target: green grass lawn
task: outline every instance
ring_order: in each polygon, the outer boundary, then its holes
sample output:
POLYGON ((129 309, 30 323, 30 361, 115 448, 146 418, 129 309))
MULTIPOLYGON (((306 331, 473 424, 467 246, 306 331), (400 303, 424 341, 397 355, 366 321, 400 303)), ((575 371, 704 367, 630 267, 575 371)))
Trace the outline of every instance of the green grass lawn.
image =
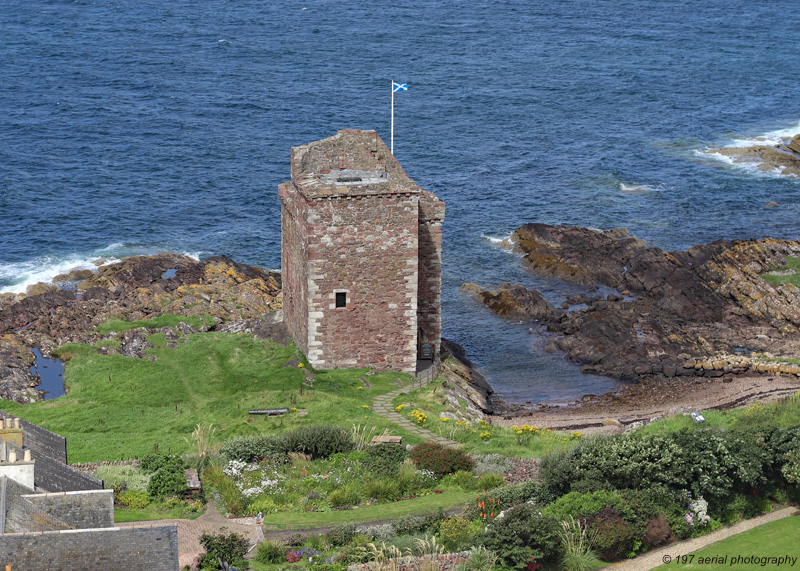
POLYGON ((692 420, 690 416, 678 415, 645 425, 636 431, 639 435, 673 433, 685 429, 690 431, 704 429, 711 427, 726 429, 738 427, 766 428, 773 427, 786 427, 800 424, 800 401, 796 398, 783 402, 773 402, 762 404, 756 404, 744 407, 722 411, 707 410, 701 411, 706 421, 699 424, 692 420))
MULTIPOLYGON (((93 345, 69 344, 59 348, 58 355, 67 360, 64 377, 70 393, 57 399, 24 405, 0 400, 0 408, 67 437, 70 462, 128 459, 151 453, 157 444, 159 452, 178 454, 191 451, 191 446, 186 440, 198 424, 214 424, 218 429, 214 440, 220 442, 234 435, 271 431, 282 432, 301 425, 332 423, 348 428, 357 424, 388 428, 412 444, 421 440, 372 412, 371 405, 374 397, 397 389, 396 382, 411 383, 412 376, 393 372, 372 372, 367 369, 333 370, 316 373, 313 388, 303 385, 307 368, 300 366, 284 366, 293 358, 303 358, 295 346, 282 347, 272 342, 235 334, 210 332, 185 336, 176 349, 158 348, 147 350, 157 361, 99 354, 93 345), (279 407, 305 409, 309 413, 305 417, 295 412, 277 417, 249 415, 248 409, 279 407)), ((156 321, 174 325, 174 318, 162 318, 143 323, 152 327, 156 321)), ((161 344, 157 334, 151 337, 155 345, 161 344)), ((120 322, 112 325, 115 331, 123 327, 120 322)))
POLYGON ((673 562, 657 567, 657 571, 667 571, 675 569, 688 570, 717 571, 727 570, 732 571, 751 571, 755 569, 797 569, 800 565, 800 516, 795 515, 776 521, 770 522, 748 531, 717 542, 690 554, 680 553, 680 544, 676 544, 672 554, 673 562), (748 557, 772 558, 785 557, 795 558, 795 565, 789 560, 780 565, 775 561, 770 561, 763 565, 759 562, 746 562, 741 560, 748 557))
POLYGON ((182 506, 178 506, 167 508, 161 506, 157 504, 153 504, 139 509, 119 507, 115 507, 114 514, 114 522, 125 522, 146 521, 168 519, 195 519, 203 515, 204 510, 193 512, 182 506))
POLYGON ((398 502, 375 504, 357 509, 325 512, 281 513, 267 514, 264 518, 264 525, 274 529, 298 529, 322 526, 329 524, 350 523, 361 523, 395 518, 407 515, 421 515, 436 512, 439 508, 446 509, 460 506, 475 495, 474 492, 467 492, 456 490, 446 490, 441 494, 432 494, 398 502))
POLYGON ((772 275, 769 273, 761 274, 761 277, 775 287, 784 283, 790 283, 796 286, 800 287, 800 258, 788 256, 786 258, 786 265, 778 268, 774 268, 771 272, 795 272, 785 275, 772 275))

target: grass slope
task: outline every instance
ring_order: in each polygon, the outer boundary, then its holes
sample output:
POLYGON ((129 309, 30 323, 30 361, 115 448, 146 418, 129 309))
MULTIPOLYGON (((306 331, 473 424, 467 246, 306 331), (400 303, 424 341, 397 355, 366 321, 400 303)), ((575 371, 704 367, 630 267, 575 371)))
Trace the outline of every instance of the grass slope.
POLYGON ((796 286, 800 287, 800 258, 788 256, 786 258, 786 265, 778 268, 773 269, 770 273, 761 274, 761 277, 771 284, 774 288, 784 283, 790 283, 796 286), (786 275, 775 275, 771 272, 786 272, 786 275))
POLYGON ((680 553, 680 545, 675 545, 674 562, 656 567, 657 571, 681 570, 726 571, 750 571, 757 569, 793 568, 790 560, 779 566, 776 562, 769 562, 762 566, 760 562, 742 562, 741 559, 749 557, 796 557, 795 569, 800 561, 800 516, 791 516, 780 520, 770 522, 746 532, 727 538, 688 555, 678 563, 677 556, 686 554, 680 553))
POLYGON ((406 383, 412 382, 410 376, 394 372, 372 373, 365 369, 339 370, 317 373, 313 388, 302 387, 306 368, 286 365, 292 358, 302 357, 293 345, 286 347, 244 335, 211 332, 187 336, 176 349, 156 348, 148 351, 156 360, 97 354, 95 346, 70 344, 60 348, 60 356, 70 358, 66 365, 65 378, 71 392, 55 400, 22 405, 8 401, 0 401, 1 408, 67 437, 70 462, 110 460, 142 456, 153 451, 156 443, 160 452, 184 453, 192 449, 185 440, 199 423, 219 427, 215 440, 219 442, 234 435, 271 431, 284 431, 301 425, 333 423, 348 427, 354 423, 389 427, 411 444, 419 440, 371 411, 373 398, 397 388, 394 384, 399 379, 406 383), (278 407, 308 409, 307 417, 293 413, 280 417, 250 416, 247 409, 278 407), (368 379, 371 387, 367 389, 359 378, 368 379))

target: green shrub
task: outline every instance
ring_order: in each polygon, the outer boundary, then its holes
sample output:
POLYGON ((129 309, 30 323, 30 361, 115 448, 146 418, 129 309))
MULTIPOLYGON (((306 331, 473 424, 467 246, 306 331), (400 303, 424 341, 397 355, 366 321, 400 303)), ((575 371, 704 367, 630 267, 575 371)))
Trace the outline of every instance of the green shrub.
POLYGON ((481 539, 484 546, 495 554, 505 566, 518 569, 523 568, 534 557, 543 564, 553 564, 559 555, 559 540, 558 535, 560 528, 559 522, 553 518, 542 514, 539 507, 531 504, 522 504, 505 511, 502 517, 496 519, 488 525, 481 539))
POLYGON ((579 477, 576 465, 585 449, 596 446, 610 437, 599 435, 589 438, 580 440, 575 447, 568 449, 560 449, 549 452, 540 459, 539 466, 539 474, 553 497, 558 497, 569 492, 573 484, 586 475, 579 477))
POLYGON ((253 435, 237 436, 226 441, 219 447, 219 454, 227 461, 235 460, 250 463, 261 461, 263 459, 274 459, 277 457, 286 457, 279 436, 268 434, 255 434, 253 435))
POLYGON ((152 474, 165 467, 173 470, 178 469, 184 470, 185 464, 179 456, 171 455, 150 454, 141 458, 140 467, 141 471, 145 473, 152 474))
MULTIPOLYGON (((200 537, 199 541, 209 557, 204 560, 204 562, 212 558, 215 562, 217 558, 233 566, 245 565, 244 559, 249 547, 249 541, 243 536, 232 532, 230 533, 221 532, 218 534, 211 534, 203 533, 200 537)), ((204 569, 221 569, 217 563, 216 567, 209 567, 203 566, 204 569)))
POLYGON ((376 475, 390 477, 394 477, 398 474, 400 467, 408 456, 405 447, 398 444, 383 443, 367 447, 364 451, 365 456, 362 462, 365 468, 370 472, 376 475))
POLYGON ((331 507, 351 506, 358 505, 362 498, 360 490, 360 484, 356 482, 352 482, 344 486, 335 489, 327 495, 327 500, 331 507))
POLYGON ((444 512, 441 507, 437 512, 424 515, 422 523, 423 527, 422 531, 426 531, 429 533, 436 534, 439 532, 440 524, 449 517, 444 512))
POLYGON ((274 541, 266 540, 258 544, 255 559, 264 564, 277 564, 285 562, 287 549, 282 543, 274 541))
POLYGON ((147 492, 129 490, 119 494, 118 501, 122 506, 135 509, 140 509, 146 507, 151 502, 147 492))
POLYGON ((495 489, 504 485, 505 481, 503 475, 499 473, 485 473, 478 478, 477 488, 482 491, 487 491, 495 489))
POLYGON ((589 528, 595 532, 595 547, 605 561, 611 562, 617 560, 625 553, 632 551, 634 547, 635 533, 631 525, 622 519, 616 511, 611 508, 604 508, 596 515, 586 520, 589 528))
POLYGON ((346 545, 351 542, 356 535, 356 526, 353 524, 346 524, 332 528, 327 534, 327 538, 330 544, 335 547, 341 547, 346 545))
POLYGON ((424 442, 415 446, 411 451, 411 457, 417 467, 421 470, 429 470, 440 478, 448 474, 454 473, 460 470, 467 471, 471 471, 474 465, 472 459, 460 449, 455 449, 433 442, 424 442))
MULTIPOLYGON (((500 510, 504 510, 514 506, 530 501, 539 505, 545 505, 551 502, 554 498, 546 486, 541 483, 530 481, 519 483, 507 484, 491 490, 491 499, 495 500, 500 510)), ((463 514, 466 517, 473 519, 479 516, 480 510, 476 502, 472 499, 465 507, 463 514)))
POLYGON ((182 496, 186 490, 186 478, 183 469, 175 466, 164 466, 155 472, 152 476, 149 483, 147 492, 150 497, 154 499, 160 499, 169 496, 182 496))
POLYGON ((204 470, 203 474, 204 482, 215 489, 219 494, 226 511, 231 515, 237 516, 246 515, 248 503, 236 485, 234 481, 227 477, 220 466, 214 465, 210 465, 204 470))
POLYGON ((479 480, 470 472, 460 470, 448 475, 443 478, 441 482, 444 485, 450 485, 459 487, 463 490, 468 491, 473 491, 479 488, 479 480))
POLYGON ((115 491, 119 489, 130 490, 140 492, 146 492, 148 484, 150 479, 150 475, 143 473, 139 467, 133 466, 98 466, 96 477, 104 482, 105 487, 114 489, 115 491))
POLYGON ((472 545, 476 536, 481 528, 476 528, 470 520, 462 517, 456 517, 454 518, 447 518, 439 523, 439 527, 438 536, 442 545, 450 552, 456 552, 472 545))
POLYGON ((381 500, 393 500, 401 496, 399 486, 397 481, 388 479, 372 479, 364 482, 364 493, 366 497, 381 500))
POLYGON ((333 425, 314 425, 295 429, 285 434, 280 437, 280 446, 285 453, 293 452, 302 453, 311 455, 313 459, 325 458, 335 453, 343 453, 350 452, 356 447, 351 435, 347 430, 333 425))
POLYGON ((423 531, 426 527, 424 519, 422 517, 410 516, 404 516, 397 519, 392 522, 396 535, 400 536, 405 535, 411 535, 423 531))

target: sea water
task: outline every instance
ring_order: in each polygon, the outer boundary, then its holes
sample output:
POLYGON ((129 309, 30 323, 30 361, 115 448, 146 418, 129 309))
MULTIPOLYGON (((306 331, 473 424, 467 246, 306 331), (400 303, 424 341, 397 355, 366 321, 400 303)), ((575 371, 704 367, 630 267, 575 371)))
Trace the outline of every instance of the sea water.
POLYGON ((279 184, 289 178, 289 147, 331 136, 339 128, 375 129, 389 141, 391 79, 407 83, 410 89, 395 95, 395 154, 411 177, 448 203, 444 233, 443 304, 445 336, 464 345, 500 393, 514 400, 564 401, 615 387, 612 380, 580 374, 577 367, 543 350, 547 336, 530 325, 500 320, 457 290, 464 281, 491 287, 505 281, 547 289, 555 300, 572 287, 535 280, 497 242, 525 222, 577 224, 597 228, 623 227, 657 247, 675 249, 722 238, 799 237, 800 181, 733 164, 708 150, 800 131, 796 76, 800 31, 783 4, 732 0, 702 2, 645 0, 534 2, 520 0, 395 2, 211 0, 207 2, 144 0, 3 0, 0 19, 0 291, 19 291, 64 271, 135 254, 181 251, 199 259, 219 253, 272 270, 280 266, 279 184))

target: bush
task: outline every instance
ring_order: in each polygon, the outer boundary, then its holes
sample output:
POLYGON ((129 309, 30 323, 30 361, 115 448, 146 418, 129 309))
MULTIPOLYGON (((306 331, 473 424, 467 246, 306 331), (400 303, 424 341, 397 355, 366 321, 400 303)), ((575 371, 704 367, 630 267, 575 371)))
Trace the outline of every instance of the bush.
POLYGON ((255 434, 253 435, 240 436, 229 439, 220 446, 219 451, 220 455, 227 461, 235 460, 250 463, 261 461, 263 459, 285 459, 285 454, 279 437, 271 434, 255 434))
POLYGON ((356 526, 353 524, 346 524, 335 527, 327 533, 327 538, 331 546, 336 547, 341 547, 348 544, 356 536, 356 526))
POLYGON ((376 475, 391 477, 397 477, 400 467, 408 456, 405 447, 398 444, 381 443, 373 446, 369 446, 364 450, 365 454, 363 461, 364 467, 370 472, 376 475))
POLYGON ((392 523, 395 532, 397 536, 410 535, 423 531, 426 527, 424 519, 422 517, 408 516, 404 516, 397 519, 392 523))
POLYGON ((140 509, 146 507, 151 502, 147 492, 129 490, 119 494, 118 500, 119 504, 125 507, 136 509, 140 509))
POLYGON ((478 479, 477 486, 480 491, 487 491, 495 489, 504 485, 505 481, 502 474, 496 473, 488 473, 481 475, 478 479))
POLYGON ((283 563, 286 559, 286 547, 281 543, 267 540, 260 543, 257 548, 255 559, 261 563, 268 564, 272 564, 283 563))
POLYGON ((472 545, 474 539, 477 534, 472 522, 462 517, 457 517, 453 518, 447 518, 440 522, 438 535, 441 543, 449 552, 455 552, 472 545))
POLYGON ((149 482, 147 492, 152 499, 159 499, 168 496, 182 496, 186 490, 186 479, 182 461, 180 464, 172 462, 164 465, 153 474, 149 482))
POLYGON ((246 515, 248 503, 234 482, 224 474, 222 468, 216 465, 211 465, 204 470, 203 474, 204 482, 216 489, 219 494, 226 511, 230 514, 235 516, 246 515))
POLYGON ((173 455, 150 454, 142 458, 140 462, 140 468, 142 472, 150 474, 154 473, 162 468, 166 467, 172 469, 179 469, 183 470, 185 468, 185 464, 180 457, 173 455))
POLYGON ((505 566, 522 569, 533 557, 545 564, 553 564, 558 556, 560 547, 558 534, 560 529, 558 521, 551 517, 542 514, 539 507, 531 504, 522 504, 505 511, 504 515, 496 519, 488 526, 481 539, 484 546, 495 554, 505 566))
MULTIPOLYGON (((245 565, 244 559, 249 547, 249 543, 246 538, 239 534, 222 532, 214 535, 203 533, 199 539, 200 543, 207 553, 208 558, 219 559, 233 566, 245 565)), ((215 567, 203 567, 210 569, 220 569, 219 564, 215 567)))
POLYGON ((470 457, 462 451, 458 449, 453 449, 434 442, 424 442, 415 446, 411 451, 411 457, 417 467, 422 470, 430 470, 439 478, 452 473, 462 470, 468 472, 472 470, 474 463, 470 457))
POLYGON ((514 468, 514 464, 507 458, 499 454, 491 454, 487 455, 471 455, 475 463, 474 472, 477 476, 481 476, 485 474, 494 473, 504 474, 510 471, 514 468))
POLYGON ((622 519, 613 508, 604 508, 597 515, 587 519, 587 525, 596 532, 595 547, 605 561, 614 561, 620 558, 622 554, 632 551, 635 534, 631 525, 622 519))
POLYGON ((301 427, 293 430, 280 437, 280 444, 282 451, 287 453, 292 452, 302 453, 311 455, 313 459, 325 458, 335 453, 343 453, 350 452, 356 447, 351 435, 347 430, 331 425, 313 425, 315 426, 301 427))
POLYGON ((441 483, 445 485, 452 485, 460 488, 466 491, 473 491, 479 489, 479 481, 471 472, 461 471, 461 470, 448 475, 443 478, 441 483))
POLYGON ((369 480, 364 483, 364 492, 366 497, 381 500, 393 500, 401 496, 399 486, 396 480, 384 479, 375 479, 373 480, 369 480))
POLYGON ((651 519, 647 524, 646 533, 643 539, 643 543, 649 548, 656 547, 669 543, 675 540, 672 530, 665 515, 661 514, 651 519))
POLYGON ((145 474, 139 467, 133 466, 98 466, 96 477, 103 481, 105 486, 118 490, 130 490, 140 492, 146 492, 150 478, 150 474, 145 474))
POLYGON ((356 482, 352 482, 344 486, 335 489, 327 496, 327 500, 331 507, 353 506, 359 504, 361 500, 360 485, 356 482))
MULTIPOLYGON (((545 485, 543 484, 531 481, 521 482, 522 483, 508 484, 499 487, 492 490, 491 494, 491 498, 495 500, 500 509, 504 510, 523 503, 530 501, 539 505, 545 505, 549 503, 554 499, 545 485)), ((465 507, 463 515, 471 519, 478 517, 481 510, 476 501, 469 501, 465 507)))

